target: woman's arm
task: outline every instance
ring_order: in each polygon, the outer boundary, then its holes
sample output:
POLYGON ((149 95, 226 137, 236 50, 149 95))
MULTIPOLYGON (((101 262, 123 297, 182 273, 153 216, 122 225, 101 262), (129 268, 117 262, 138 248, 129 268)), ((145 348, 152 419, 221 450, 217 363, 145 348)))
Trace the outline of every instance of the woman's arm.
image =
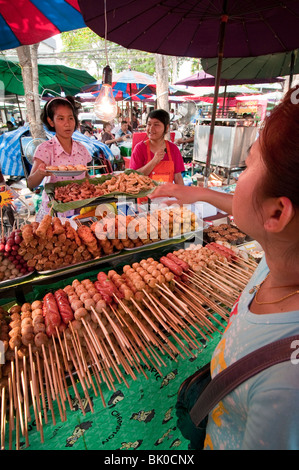
POLYGON ((184 183, 183 178, 181 173, 176 173, 174 176, 174 182, 175 184, 184 185, 184 183))
POLYGON ((200 201, 209 203, 221 210, 229 214, 232 214, 232 205, 233 195, 221 192, 220 192, 206 188, 194 186, 184 186, 177 184, 166 183, 157 187, 154 192, 149 195, 150 199, 166 197, 174 197, 177 199, 177 203, 181 205, 187 204, 191 204, 200 201))
POLYGON ((46 164, 41 160, 35 157, 34 161, 30 174, 27 180, 27 185, 29 189, 33 189, 40 185, 45 176, 49 176, 51 174, 50 173, 46 171, 46 164))

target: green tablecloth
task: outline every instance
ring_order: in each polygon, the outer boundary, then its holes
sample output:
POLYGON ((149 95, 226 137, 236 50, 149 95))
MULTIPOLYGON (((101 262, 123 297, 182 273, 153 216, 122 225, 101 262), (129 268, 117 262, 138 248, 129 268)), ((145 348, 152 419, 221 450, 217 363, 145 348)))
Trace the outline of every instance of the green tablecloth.
MULTIPOLYGON (((107 407, 104 407, 101 397, 94 394, 92 390, 88 390, 94 411, 91 411, 87 400, 84 401, 85 415, 80 411, 72 386, 68 389, 76 411, 71 411, 67 402, 67 421, 61 422, 57 406, 54 401, 56 424, 53 424, 50 411, 47 412, 48 422, 43 428, 44 442, 42 444, 40 433, 36 430, 35 421, 29 422, 29 450, 99 450, 105 451, 116 450, 179 451, 188 450, 188 442, 184 439, 176 425, 175 406, 178 388, 184 379, 210 360, 212 353, 220 338, 220 333, 216 333, 202 350, 194 351, 196 357, 191 359, 178 357, 177 362, 169 358, 163 358, 166 365, 161 367, 162 378, 154 367, 149 370, 145 369, 148 379, 141 374, 134 381, 131 377, 127 378, 129 389, 124 383, 116 384, 116 391, 109 390, 105 384, 101 387, 107 407)), ((77 386, 81 399, 84 400, 84 394, 79 383, 77 386)), ((25 440, 21 435, 21 448, 25 449, 25 440)), ((13 431, 13 444, 16 439, 13 431)))
MULTIPOLYGON (((114 383, 116 390, 109 390, 107 384, 102 384, 101 388, 106 406, 104 405, 95 381, 96 396, 92 387, 87 390, 94 411, 92 411, 79 381, 75 383, 84 405, 84 413, 79 409, 79 404, 70 381, 69 392, 75 411, 70 410, 68 401, 65 402, 67 419, 61 422, 57 401, 53 402, 56 423, 53 423, 50 410, 47 411, 48 423, 45 425, 45 414, 43 418, 43 428, 44 440, 42 444, 40 432, 36 430, 33 410, 31 414, 32 419, 29 423, 29 447, 25 447, 25 438, 20 434, 20 448, 31 450, 98 450, 107 451, 116 450, 179 451, 187 451, 189 442, 184 439, 176 425, 175 407, 178 389, 183 380, 209 361, 215 348, 222 334, 217 330, 205 345, 200 349, 192 349, 193 356, 188 356, 183 352, 184 357, 178 356, 174 359, 159 352, 157 356, 165 362, 159 365, 161 376, 154 365, 158 362, 152 363, 150 370, 143 368, 147 378, 141 373, 136 373, 136 381, 130 376, 125 376, 128 386, 123 381, 114 383)), ((94 279, 99 269, 67 277, 63 281, 51 282, 49 286, 41 285, 34 285, 31 293, 26 297, 26 301, 31 302, 37 299, 42 299, 45 293, 72 283, 75 278, 81 280, 85 278, 94 279)), ((7 427, 5 448, 9 449, 9 433, 7 427)), ((16 441, 14 429, 12 439, 14 449, 16 441)), ((198 333, 197 340, 201 338, 198 333)), ((16 303, 12 301, 10 306, 16 303)))

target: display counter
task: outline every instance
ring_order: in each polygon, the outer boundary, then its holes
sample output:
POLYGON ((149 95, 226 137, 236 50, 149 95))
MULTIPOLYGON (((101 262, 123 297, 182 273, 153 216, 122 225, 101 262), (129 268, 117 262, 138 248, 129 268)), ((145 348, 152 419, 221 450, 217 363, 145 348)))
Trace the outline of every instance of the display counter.
POLYGON ((251 262, 245 262, 238 252, 210 242, 210 248, 202 247, 201 243, 194 245, 194 238, 170 240, 159 245, 148 245, 112 256, 99 264, 92 263, 79 269, 62 269, 56 273, 33 277, 1 290, 1 339, 7 343, 5 362, 1 369, 1 449, 56 450, 128 450, 177 451, 188 450, 189 442, 184 439, 177 427, 175 409, 178 389, 183 380, 208 362, 227 324, 231 310, 255 268, 251 262), (66 320, 61 294, 65 292, 72 312, 72 319, 66 320), (55 308, 60 310, 59 325, 54 322, 55 308), (23 299, 15 299, 19 288, 23 299), (44 325, 45 329, 40 333, 34 329, 44 325))

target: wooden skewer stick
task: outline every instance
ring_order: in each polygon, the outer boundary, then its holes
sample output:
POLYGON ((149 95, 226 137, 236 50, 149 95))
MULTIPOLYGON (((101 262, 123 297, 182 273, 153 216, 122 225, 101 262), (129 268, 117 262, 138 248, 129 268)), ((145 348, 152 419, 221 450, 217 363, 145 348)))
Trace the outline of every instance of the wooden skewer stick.
POLYGON ((192 284, 196 285, 199 289, 203 290, 213 296, 215 300, 219 301, 224 304, 230 307, 232 307, 234 303, 235 299, 231 300, 231 297, 229 297, 225 296, 225 297, 218 292, 216 292, 207 280, 202 277, 197 275, 195 273, 192 282, 192 284))
POLYGON ((55 400, 55 393, 52 378, 50 369, 46 352, 44 343, 43 345, 42 343, 42 349, 43 357, 45 368, 48 378, 52 396, 52 400, 56 401, 55 400))
POLYGON ((228 279, 222 275, 215 271, 214 271, 207 267, 204 271, 204 272, 209 274, 215 278, 219 280, 219 282, 223 282, 225 285, 230 286, 233 290, 234 291, 239 291, 243 290, 243 283, 241 288, 236 285, 239 282, 235 279, 234 278, 234 282, 232 282, 228 279))
POLYGON ((44 366, 44 375, 46 387, 46 394, 50 411, 54 427, 56 424, 55 414, 54 412, 52 398, 52 393, 50 389, 50 386, 48 374, 46 369, 44 366))
MULTIPOLYGON (((139 364, 140 364, 140 360, 128 336, 126 334, 126 341, 128 349, 127 351, 125 347, 123 350, 125 355, 127 359, 129 364, 133 365, 139 373, 143 373, 143 374, 147 380, 148 378, 143 369, 139 364)), ((114 314, 115 314, 116 318, 118 318, 118 315, 116 315, 116 312, 112 306, 111 305, 111 309, 114 314)), ((125 323, 121 322, 120 324, 124 327, 125 327, 125 323)), ((135 380, 134 376, 133 379, 135 380)))
MULTIPOLYGON (((77 389, 74 381, 66 355, 60 334, 58 329, 56 326, 56 331, 57 337, 59 342, 65 369, 69 374, 75 394, 77 389)), ((65 375, 63 369, 62 370, 62 377, 64 385, 64 387, 68 400, 71 411, 72 410, 74 409, 68 389, 66 382, 65 375)))
POLYGON ((52 334, 52 340, 54 348, 55 355, 56 361, 56 365, 58 388, 59 390, 62 403, 62 407, 64 416, 64 420, 66 420, 66 406, 65 408, 66 395, 63 382, 62 375, 64 375, 64 372, 61 366, 60 359, 58 354, 56 342, 54 337, 52 334))
POLYGON ((119 363, 119 358, 117 353, 114 347, 113 341, 112 341, 108 332, 98 314, 94 308, 92 307, 91 306, 92 311, 94 314, 100 327, 103 332, 106 339, 113 352, 118 363, 119 363))
POLYGON ((38 382, 36 374, 35 364, 33 360, 32 347, 31 343, 30 345, 29 343, 29 357, 31 376, 32 385, 32 389, 36 402, 38 417, 37 429, 41 432, 41 437, 43 440, 43 426, 41 416, 42 418, 40 400, 40 396, 38 382))
POLYGON ((78 343, 78 338, 75 333, 72 323, 70 321, 69 326, 70 330, 72 334, 71 340, 74 352, 78 362, 78 366, 80 369, 81 376, 85 378, 85 379, 88 384, 88 381, 85 372, 85 368, 83 362, 83 355, 80 354, 81 350, 80 345, 80 340, 78 343))
MULTIPOLYGON (((130 374, 134 381, 137 379, 130 366, 130 364, 133 364, 133 360, 128 353, 128 349, 131 349, 131 346, 123 330, 119 328, 105 309, 103 309, 103 312, 114 332, 114 335, 118 340, 121 350, 121 352, 119 351, 117 346, 115 345, 120 362, 128 374, 130 374)), ((135 365, 136 368, 136 364, 135 365)))
POLYGON ((87 385, 88 388, 89 386, 89 382, 88 382, 86 374, 82 364, 82 361, 79 353, 77 349, 77 346, 76 341, 72 336, 71 338, 72 348, 74 352, 75 357, 80 371, 80 375, 87 385))
MULTIPOLYGON (((69 375, 75 395, 79 403, 79 405, 84 415, 85 415, 84 407, 79 393, 72 373, 63 344, 59 333, 58 328, 56 328, 57 334, 61 349, 65 367, 69 375)), ((71 410, 75 410, 74 409, 66 384, 65 376, 62 377, 64 377, 65 389, 67 393, 69 404, 71 410)), ((65 343, 66 345, 66 340, 65 343)))
POLYGON ((23 370, 24 384, 23 391, 26 409, 28 422, 29 421, 31 421, 30 409, 28 391, 28 381, 27 366, 27 362, 25 354, 23 357, 23 370))
MULTIPOLYGON (((154 316, 159 321, 161 325, 166 331, 171 332, 169 325, 164 322, 158 315, 154 308, 148 303, 146 299, 143 299, 143 301, 144 305, 149 309, 154 316)), ((179 356, 184 357, 183 355, 175 345, 166 336, 166 340, 167 344, 174 354, 181 355, 179 356)), ((173 360, 177 361, 176 357, 173 355, 171 351, 168 351, 168 353, 172 358, 173 360)))
POLYGON ((2 386, 1 395, 1 450, 4 450, 5 448, 5 438, 6 420, 6 402, 7 400, 5 392, 5 386, 2 386))
MULTIPOLYGON (((180 328, 179 334, 184 337, 187 341, 187 342, 192 344, 194 348, 197 348, 197 346, 186 334, 184 330, 189 330, 188 327, 185 322, 172 312, 168 309, 156 298, 151 294, 150 293, 150 297, 153 303, 155 303, 164 311, 167 316, 169 320, 168 320, 173 329, 179 324, 180 324, 182 328, 180 328)), ((187 349, 181 340, 176 336, 176 341, 179 341, 182 348, 188 356, 189 355, 190 355, 194 357, 194 355, 191 351, 187 349)), ((195 339, 193 340, 197 343, 195 339)), ((173 331, 172 334, 174 334, 173 331)))
POLYGON ((24 371, 23 369, 21 372, 21 379, 24 395, 25 402, 24 407, 24 419, 25 437, 26 447, 29 447, 28 430, 28 412, 29 408, 28 397, 28 388, 26 388, 27 384, 25 384, 24 371))
POLYGON ((93 370, 93 375, 96 381, 97 385, 100 395, 103 405, 106 409, 106 407, 107 406, 105 400, 101 387, 100 382, 100 378, 98 374, 98 372, 94 364, 91 364, 92 372, 93 370))
POLYGON ((177 298, 171 290, 165 284, 161 285, 157 284, 157 287, 161 290, 166 294, 170 296, 173 301, 174 302, 182 309, 187 313, 188 313, 188 307, 181 299, 177 298))
POLYGON ((14 429, 14 420, 13 403, 13 399, 12 380, 10 375, 8 378, 9 403, 9 450, 12 450, 12 432, 14 429))
POLYGON ((235 265, 228 265, 224 263, 217 259, 216 263, 223 271, 230 275, 236 276, 245 283, 247 283, 251 276, 251 273, 247 273, 249 272, 241 268, 239 268, 235 265))
POLYGON ((24 436, 25 434, 24 424, 22 406, 23 398, 21 394, 20 377, 19 372, 18 361, 17 348, 15 348, 15 369, 16 373, 15 375, 16 383, 17 403, 17 408, 19 412, 19 421, 22 435, 24 436))
POLYGON ((158 343, 156 337, 137 317, 122 301, 115 296, 120 306, 124 309, 126 313, 128 313, 134 322, 138 327, 149 343, 150 342, 151 342, 157 346, 158 346, 158 343))
POLYGON ((15 435, 16 441, 16 450, 20 450, 20 420, 19 413, 19 409, 17 406, 16 411, 16 423, 15 427, 16 431, 15 435))
POLYGON ((202 276, 206 277, 210 283, 210 284, 215 286, 217 288, 224 293, 228 295, 234 295, 235 293, 235 289, 232 288, 225 284, 221 281, 218 280, 215 276, 211 276, 209 273, 204 270, 201 271, 202 276))
POLYGON ((239 257, 239 256, 235 254, 234 257, 234 261, 237 263, 247 267, 249 269, 253 272, 256 268, 257 267, 257 263, 254 261, 248 259, 248 260, 243 259, 245 258, 239 257))
POLYGON ((126 379, 120 369, 115 362, 112 357, 112 356, 108 350, 108 348, 104 341, 100 339, 101 343, 102 343, 102 347, 105 352, 105 354, 109 359, 109 361, 116 377, 119 383, 121 383, 121 379, 125 384, 129 389, 129 385, 126 379))
POLYGON ((24 407, 24 423, 25 437, 26 447, 30 446, 29 445, 28 432, 28 412, 29 408, 28 391, 28 387, 26 390, 26 387, 24 375, 24 370, 22 370, 21 373, 21 380, 24 396, 24 402, 25 400, 24 407))
POLYGON ((94 412, 93 406, 89 395, 87 389, 85 385, 79 369, 71 349, 69 351, 71 359, 75 367, 80 383, 81 383, 84 394, 89 404, 91 411, 94 412))
POLYGON ((41 392, 42 403, 42 407, 45 421, 46 425, 48 422, 47 409, 45 392, 44 387, 42 372, 42 367, 39 355, 40 354, 36 351, 35 356, 36 354, 36 360, 38 375, 40 392, 41 392))
POLYGON ((93 359, 98 371, 102 377, 103 382, 105 382, 109 390, 110 390, 114 387, 114 390, 116 390, 114 386, 112 381, 110 384, 109 378, 107 378, 105 374, 106 370, 104 370, 104 366, 101 366, 98 359, 96 350, 94 348, 93 344, 88 338, 86 334, 84 332, 84 338, 89 351, 90 355, 93 359))
MULTIPOLYGON (((114 333, 124 348, 130 348, 130 344, 124 332, 111 317, 105 309, 103 309, 103 312, 106 318, 110 324, 114 332, 114 333)), ((114 309, 113 311, 116 317, 115 311, 114 309)))
POLYGON ((96 335, 93 335, 93 333, 92 329, 88 327, 88 325, 85 321, 83 317, 81 320, 92 342, 94 348, 98 353, 107 367, 105 370, 107 375, 109 378, 112 387, 114 391, 116 390, 114 384, 114 380, 110 371, 110 367, 109 358, 105 355, 105 351, 104 351, 99 339, 96 335))
POLYGON ((32 398, 33 402, 34 400, 35 412, 36 410, 35 416, 37 416, 36 424, 37 426, 37 430, 39 430, 41 438, 41 442, 44 442, 42 415, 40 400, 39 384, 38 383, 36 370, 34 360, 33 362, 33 357, 31 344, 29 344, 29 353, 30 365, 31 377, 30 386, 32 398))
MULTIPOLYGON (((181 334, 181 330, 176 324, 174 320, 171 324, 170 319, 172 314, 169 311, 170 315, 167 315, 168 313, 167 309, 164 310, 166 310, 165 314, 168 316, 167 325, 167 330, 174 338, 187 355, 190 355, 190 352, 186 349, 184 344, 181 340, 177 335, 176 333, 181 334)), ((151 295, 146 293, 147 296, 150 301, 157 311, 160 313, 161 310, 157 304, 157 299, 151 295)), ((161 304, 159 305, 163 307, 163 311, 165 307, 161 304)), ((183 357, 184 357, 181 353, 179 354, 183 357)))
POLYGON ((58 378, 57 375, 55 364, 51 349, 52 348, 48 347, 49 355, 50 359, 51 369, 54 387, 55 393, 55 398, 58 408, 60 416, 62 422, 65 420, 60 401, 59 396, 58 378))
MULTIPOLYGON (((210 337, 209 331, 212 332, 216 331, 220 332, 221 331, 217 328, 215 326, 207 316, 211 316, 213 320, 217 323, 218 323, 222 328, 223 324, 207 310, 200 304, 195 305, 195 304, 190 303, 190 308, 194 313, 196 320, 199 317, 200 320, 205 326, 208 330, 208 334, 210 337)), ((189 299, 185 295, 181 293, 180 295, 184 298, 187 303, 189 299)))
POLYGON ((37 429, 38 429, 40 433, 41 440, 42 444, 44 441, 43 428, 42 423, 41 416, 40 416, 36 406, 36 399, 34 389, 33 382, 31 379, 29 382, 30 386, 32 401, 33 406, 34 410, 34 413, 36 417, 36 424, 38 424, 37 429))
POLYGON ((228 313, 228 312, 223 311, 223 309, 219 307, 216 303, 211 300, 198 291, 194 291, 189 285, 187 289, 182 283, 181 283, 175 280, 176 285, 183 290, 189 294, 187 295, 195 296, 196 299, 197 295, 201 300, 203 300, 205 304, 209 306, 224 319, 227 319, 228 313))
POLYGON ((146 348, 145 348, 143 343, 134 328, 132 324, 131 326, 122 316, 122 319, 128 330, 132 336, 131 344, 135 347, 136 352, 141 358, 143 362, 146 366, 149 370, 151 366, 147 363, 149 362, 155 366, 157 368, 156 364, 154 364, 150 357, 150 355, 146 348), (141 354, 144 353, 145 357, 141 354))

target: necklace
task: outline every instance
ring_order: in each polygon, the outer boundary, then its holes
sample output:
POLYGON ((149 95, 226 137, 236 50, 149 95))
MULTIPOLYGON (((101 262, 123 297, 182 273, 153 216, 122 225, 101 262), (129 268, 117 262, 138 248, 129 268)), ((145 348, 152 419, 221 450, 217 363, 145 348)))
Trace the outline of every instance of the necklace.
MULTIPOLYGON (((267 276, 265 278, 259 285, 255 286, 253 286, 253 288, 249 290, 249 293, 252 294, 255 292, 256 294, 254 298, 255 302, 259 305, 271 304, 278 303, 294 295, 299 294, 299 290, 297 290, 283 297, 273 301, 266 301, 262 302, 258 301, 257 297, 261 287, 264 283, 270 274, 270 271, 267 276)), ((290 286, 276 286, 276 288, 280 287, 292 287, 290 286)))

